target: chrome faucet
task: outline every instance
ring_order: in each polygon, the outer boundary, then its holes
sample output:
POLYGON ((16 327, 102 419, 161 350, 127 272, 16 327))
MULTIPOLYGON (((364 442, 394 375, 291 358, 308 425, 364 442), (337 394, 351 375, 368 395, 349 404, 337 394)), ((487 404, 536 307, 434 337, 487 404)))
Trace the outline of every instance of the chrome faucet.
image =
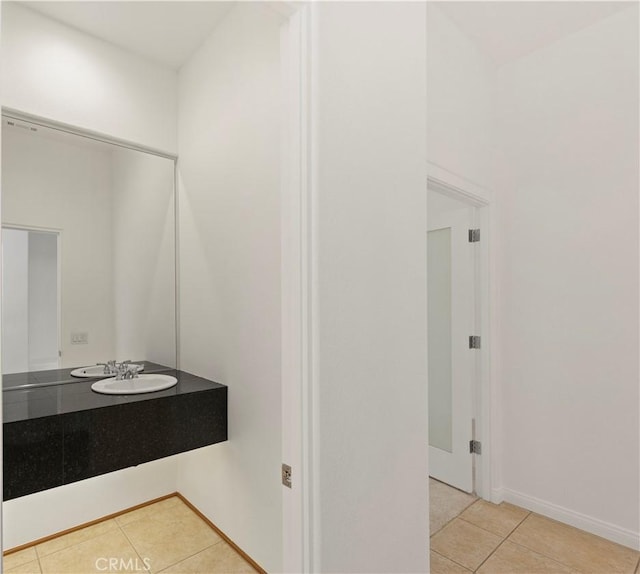
POLYGON ((105 363, 97 363, 98 366, 102 366, 104 367, 103 372, 103 374, 112 374, 116 372, 116 361, 114 360, 110 360, 105 363))
POLYGON ((137 367, 130 365, 131 361, 130 360, 126 360, 119 363, 115 363, 114 371, 116 375, 116 380, 127 380, 137 378, 138 374, 137 367))
POLYGON ((136 368, 127 368, 123 376, 124 380, 138 378, 138 373, 136 368))

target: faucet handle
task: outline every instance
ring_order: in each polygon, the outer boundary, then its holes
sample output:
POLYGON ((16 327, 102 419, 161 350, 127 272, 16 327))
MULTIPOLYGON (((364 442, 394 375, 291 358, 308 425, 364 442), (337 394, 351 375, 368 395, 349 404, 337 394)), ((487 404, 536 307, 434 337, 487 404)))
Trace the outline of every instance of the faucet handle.
POLYGON ((129 365, 128 365, 124 368, 123 377, 126 380, 131 380, 135 378, 138 378, 138 373, 136 367, 129 365))

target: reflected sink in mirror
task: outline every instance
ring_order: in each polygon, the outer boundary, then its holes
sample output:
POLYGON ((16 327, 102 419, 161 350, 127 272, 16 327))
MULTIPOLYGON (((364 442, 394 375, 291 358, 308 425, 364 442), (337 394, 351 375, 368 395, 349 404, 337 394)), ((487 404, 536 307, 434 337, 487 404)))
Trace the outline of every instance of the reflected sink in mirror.
MULTIPOLYGON (((94 378, 113 377, 114 372, 104 373, 104 366, 100 365, 93 366, 83 367, 71 371, 70 375, 74 377, 83 378, 94 378)), ((139 372, 144 371, 144 365, 140 364, 128 364, 131 371, 134 367, 139 372)))
POLYGON ((177 379, 173 376, 157 374, 149 374, 147 375, 140 375, 131 379, 116 380, 116 378, 103 379, 94 383, 91 387, 93 391, 103 394, 109 394, 124 395, 148 393, 167 389, 177 385, 177 379))

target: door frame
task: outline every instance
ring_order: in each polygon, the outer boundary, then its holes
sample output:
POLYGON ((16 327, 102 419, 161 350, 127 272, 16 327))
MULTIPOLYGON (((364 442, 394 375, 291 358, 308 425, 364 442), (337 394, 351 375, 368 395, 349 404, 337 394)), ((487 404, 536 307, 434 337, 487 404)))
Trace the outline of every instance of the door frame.
POLYGON ((314 208, 315 187, 313 183, 312 160, 313 147, 312 102, 313 71, 312 64, 312 6, 306 3, 281 2, 267 4, 287 18, 281 27, 282 98, 281 177, 281 364, 282 462, 291 466, 291 488, 282 487, 282 528, 283 572, 304 573, 319 571, 319 491, 318 486, 317 377, 314 347, 317 337, 317 301, 314 287, 316 275, 314 208))
POLYGON ((427 162, 428 171, 427 188, 449 197, 466 203, 475 208, 474 221, 473 226, 481 229, 481 237, 478 247, 478 255, 475 259, 475 292, 476 296, 475 315, 476 334, 480 335, 482 343, 476 358, 476 375, 474 384, 472 408, 475 425, 474 439, 482 443, 482 454, 473 456, 474 483, 476 495, 484 499, 496 503, 502 502, 501 489, 495 487, 500 483, 500 470, 497 457, 500 450, 498 442, 499 435, 499 395, 496 388, 494 372, 495 367, 496 329, 495 315, 493 311, 497 297, 493 283, 495 273, 492 251, 493 240, 495 236, 493 209, 494 200, 492 191, 453 173, 432 162, 427 162))
POLYGON ((62 306, 63 302, 62 297, 62 259, 63 229, 21 224, 16 224, 8 222, 0 224, 0 229, 8 229, 19 230, 29 232, 34 232, 52 234, 56 236, 57 250, 57 343, 57 355, 58 368, 61 368, 62 358, 62 306))

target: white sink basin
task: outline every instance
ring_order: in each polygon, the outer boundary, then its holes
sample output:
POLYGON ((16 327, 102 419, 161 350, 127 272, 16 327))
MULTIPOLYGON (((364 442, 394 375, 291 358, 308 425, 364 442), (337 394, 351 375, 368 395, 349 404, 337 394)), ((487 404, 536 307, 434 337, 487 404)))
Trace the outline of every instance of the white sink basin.
POLYGON ((157 374, 148 374, 146 375, 140 375, 136 378, 130 379, 117 380, 114 378, 103 379, 92 384, 91 389, 97 393, 122 395, 148 393, 167 389, 177 385, 177 379, 173 376, 157 374))
MULTIPOLYGON (((87 378, 91 378, 112 377, 114 373, 106 374, 104 372, 104 366, 98 365, 93 366, 77 368, 70 373, 72 377, 87 378)), ((140 364, 130 364, 129 367, 131 368, 136 367, 138 372, 144 371, 144 365, 140 364)))

